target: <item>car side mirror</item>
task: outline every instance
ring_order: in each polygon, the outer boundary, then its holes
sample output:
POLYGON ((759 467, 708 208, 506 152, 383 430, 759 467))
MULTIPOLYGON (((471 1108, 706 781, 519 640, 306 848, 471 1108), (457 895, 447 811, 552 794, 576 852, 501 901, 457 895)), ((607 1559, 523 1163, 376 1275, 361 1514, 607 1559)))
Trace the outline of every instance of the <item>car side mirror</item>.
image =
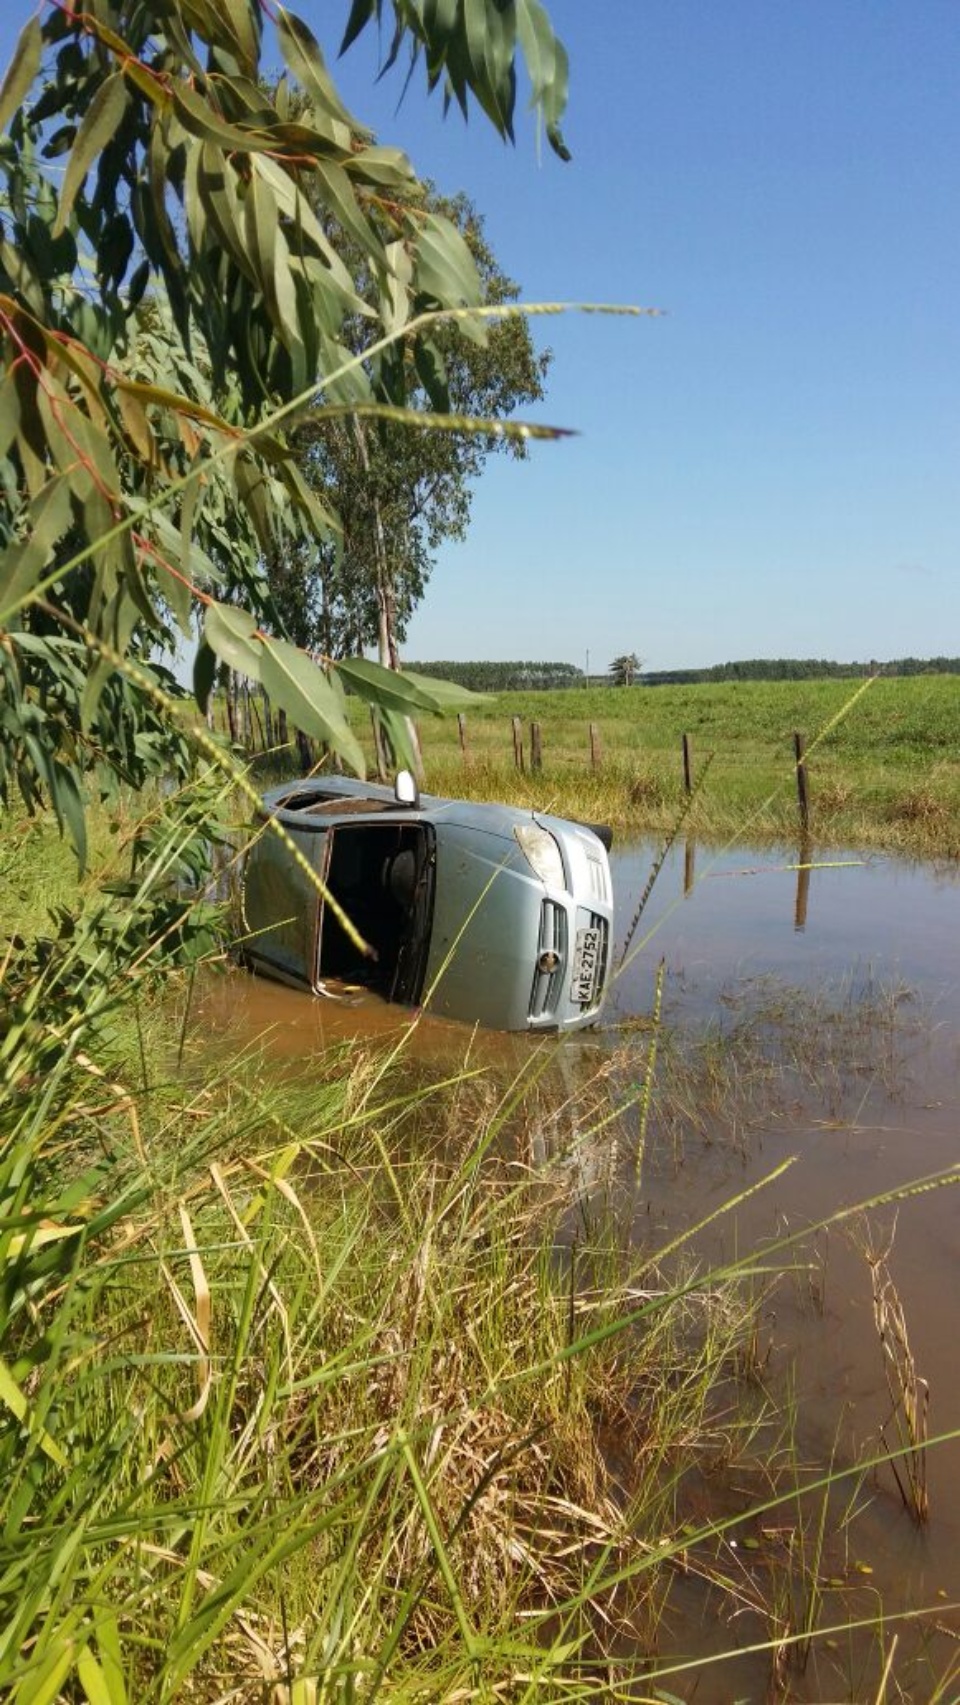
POLYGON ((397 773, 394 789, 397 804, 415 809, 419 808, 420 800, 419 791, 416 779, 410 770, 402 769, 397 773))

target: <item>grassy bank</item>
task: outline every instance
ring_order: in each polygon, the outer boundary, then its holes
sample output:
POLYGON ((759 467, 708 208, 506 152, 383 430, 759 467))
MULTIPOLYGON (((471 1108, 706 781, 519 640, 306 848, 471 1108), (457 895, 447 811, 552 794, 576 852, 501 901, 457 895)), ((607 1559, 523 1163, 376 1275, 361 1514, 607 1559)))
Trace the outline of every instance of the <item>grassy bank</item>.
POLYGON ((712 760, 691 812, 690 829, 707 837, 795 839, 799 829, 793 732, 806 736, 812 836, 822 844, 884 847, 928 857, 960 854, 960 679, 943 676, 875 680, 867 686, 848 681, 749 683, 516 694, 471 710, 466 720, 467 757, 461 753, 456 719, 422 722, 421 730, 428 785, 438 791, 527 803, 637 831, 662 831, 673 823, 685 799, 681 742, 688 735, 695 777, 712 760), (522 719, 526 769, 519 775, 513 760, 511 717, 522 719), (541 726, 543 766, 539 774, 530 770, 530 723, 541 726), (589 728, 593 722, 599 739, 600 763, 591 765, 589 728))
POLYGON ((309 1087, 282 1087, 244 1059, 211 1065, 188 1044, 182 1071, 174 1069, 189 984, 167 985, 148 1047, 129 1013, 147 985, 128 962, 115 978, 90 980, 80 938, 55 970, 59 991, 73 980, 88 996, 67 1012, 7 957, 0 1136, 0 1354, 0 1687, 11 1700, 473 1698, 611 1697, 651 1656, 680 1531, 677 1466, 716 1444, 715 1401, 750 1321, 735 1275, 708 1298, 658 1284, 649 1251, 625 1261, 601 1224, 580 1221, 575 1263, 559 1230, 579 1196, 582 1163, 607 1108, 606 1077, 582 1084, 562 1142, 544 1143, 543 1054, 512 1082, 462 1072, 438 1087, 413 1083, 396 1058, 330 1054, 314 1063, 309 1087), (631 1473, 621 1480, 600 1447, 605 1434, 631 1447, 631 1473), (627 1657, 612 1659, 615 1629, 631 1642, 627 1657))

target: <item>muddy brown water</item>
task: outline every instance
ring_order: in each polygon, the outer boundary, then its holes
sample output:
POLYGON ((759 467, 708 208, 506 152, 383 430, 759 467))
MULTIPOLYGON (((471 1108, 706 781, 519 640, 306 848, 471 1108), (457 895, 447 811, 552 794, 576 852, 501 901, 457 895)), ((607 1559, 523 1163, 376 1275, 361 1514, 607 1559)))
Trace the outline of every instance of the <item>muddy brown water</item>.
MULTIPOLYGON (((607 1167, 601 1155, 584 1167, 583 1190, 613 1195, 632 1219, 639 1248, 654 1247, 717 1216, 690 1238, 697 1260, 708 1268, 796 1236, 800 1241, 772 1258, 791 1273, 762 1287, 755 1383, 791 1421, 759 1433, 752 1463, 721 1481, 708 1476, 686 1490, 690 1519, 745 1511, 771 1485, 776 1453, 793 1454, 811 1479, 829 1462, 848 1470, 877 1450, 881 1425, 894 1435, 866 1256, 844 1223, 811 1235, 808 1230, 843 1209, 960 1166, 960 869, 845 853, 809 870, 810 853, 739 848, 724 853, 678 844, 664 863, 614 987, 602 1031, 558 1045, 558 1095, 566 1096, 579 1063, 595 1064, 598 1047, 620 1050, 624 1081, 644 1070, 651 1034, 640 1020, 651 1012, 662 959, 664 1038, 681 1038, 685 1064, 660 1066, 669 1102, 670 1073, 682 1069, 688 1118, 653 1107, 638 1183, 634 1112, 607 1167)), ((698 1665, 662 1681, 677 1698, 713 1701, 774 1697, 813 1701, 876 1698, 893 1638, 898 1642, 883 1698, 929 1699, 936 1677, 960 1662, 960 1445, 952 1440, 928 1452, 929 1520, 919 1528, 904 1510, 890 1467, 849 1479, 831 1499, 821 1568, 820 1628, 884 1612, 884 1633, 823 1635, 805 1667, 787 1666, 771 1694, 771 1655, 719 1656, 771 1637, 772 1621, 749 1607, 751 1597, 776 1595, 777 1551, 797 1529, 797 1511, 790 1506, 732 1528, 712 1557, 742 1588, 744 1607, 737 1615, 693 1574, 678 1577, 661 1645, 698 1665)), ((305 1067, 316 1050, 347 1039, 401 1039, 440 1071, 463 1064, 522 1065, 529 1039, 497 1037, 411 1016, 364 996, 333 1004, 238 973, 205 997, 204 1023, 305 1067)), ((929 1435, 960 1429, 960 1187, 939 1185, 870 1212, 866 1234, 887 1256, 917 1372, 929 1387, 929 1435)), ((642 844, 617 851, 614 870, 621 944, 651 868, 655 849, 642 844)), ((960 1700, 960 1678, 942 1696, 960 1700)))
MULTIPOLYGON (((960 869, 835 854, 828 869, 796 870, 802 855, 739 848, 722 854, 689 846, 676 848, 662 871, 633 940, 644 944, 617 979, 609 1016, 616 1023, 650 1008, 658 961, 665 961, 664 1010, 667 1026, 705 1034, 721 1086, 698 1131, 650 1146, 636 1209, 637 1235, 676 1235, 789 1162, 789 1169, 694 1238, 699 1256, 717 1264, 815 1225, 846 1207, 958 1166, 960 1155, 960 869)), ((787 1668, 781 1694, 770 1688, 770 1655, 715 1663, 663 1683, 685 1699, 928 1699, 960 1650, 960 1444, 952 1440, 928 1452, 929 1521, 919 1529, 905 1512, 889 1467, 846 1485, 831 1501, 822 1575, 843 1585, 825 1589, 818 1625, 927 1607, 917 1624, 888 1623, 883 1637, 830 1635, 815 1645, 805 1672, 787 1668), (893 1636, 899 1639, 887 1691, 877 1692, 893 1636)), ((773 1286, 761 1309, 760 1378, 779 1402, 790 1388, 792 1449, 811 1479, 829 1460, 846 1469, 872 1453, 891 1411, 866 1259, 842 1223, 781 1253, 801 1270, 773 1286)), ((902 1306, 916 1371, 929 1385, 929 1436, 960 1427, 960 1187, 937 1187, 871 1212, 868 1223, 875 1246, 891 1241, 887 1264, 902 1306)), ((771 1637, 770 1620, 746 1610, 736 1617, 698 1582, 679 1583, 668 1643, 698 1658, 771 1637)), ((770 1592, 783 1532, 796 1530, 796 1511, 787 1506, 732 1530, 717 1559, 750 1597, 754 1582, 770 1592)), ((625 929, 652 850, 636 847, 618 855, 615 878, 625 929)), ((740 1503, 728 1496, 728 1509, 745 1508, 762 1492, 762 1474, 746 1475, 740 1503)), ((714 1486, 699 1488, 705 1513, 724 1503, 714 1486)), ((960 1699, 960 1679, 943 1696, 960 1699)))

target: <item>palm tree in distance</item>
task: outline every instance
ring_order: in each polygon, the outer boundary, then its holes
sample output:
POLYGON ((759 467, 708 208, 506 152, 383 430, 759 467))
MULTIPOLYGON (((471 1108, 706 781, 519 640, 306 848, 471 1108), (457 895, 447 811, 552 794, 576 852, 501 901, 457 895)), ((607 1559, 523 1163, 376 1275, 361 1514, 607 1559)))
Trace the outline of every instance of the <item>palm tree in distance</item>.
POLYGON ((636 653, 631 653, 618 656, 612 662, 608 670, 614 685, 629 686, 633 685, 636 677, 641 670, 642 664, 636 653))

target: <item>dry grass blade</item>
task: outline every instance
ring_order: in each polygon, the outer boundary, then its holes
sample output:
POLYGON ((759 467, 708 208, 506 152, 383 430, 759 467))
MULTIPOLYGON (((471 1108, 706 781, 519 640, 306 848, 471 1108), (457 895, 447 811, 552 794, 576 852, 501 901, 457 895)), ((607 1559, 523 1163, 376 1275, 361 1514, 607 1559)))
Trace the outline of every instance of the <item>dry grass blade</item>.
POLYGON ((883 1705, 887 1695, 887 1687, 891 1676, 898 1643, 898 1636, 894 1634, 886 1660, 876 1695, 874 1705, 883 1705))
POLYGON ((638 1189, 642 1175, 659 1037, 661 1028, 663 992, 666 972, 666 962, 662 957, 657 970, 652 1020, 652 1032, 640 1097, 639 1128, 635 1168, 635 1177, 638 1189))
POLYGON ((106 1073, 85 1053, 78 1051, 75 1057, 78 1065, 90 1075, 102 1080, 117 1099, 113 1102, 93 1108, 78 1108, 92 1118, 98 1118, 117 1111, 122 1111, 128 1118, 138 1159, 145 1165, 146 1160, 136 1104, 131 1094, 120 1084, 109 1080, 106 1073))
POLYGON ((312 1257, 318 1283, 318 1296, 324 1292, 324 1275, 317 1242, 306 1210, 299 1196, 290 1183, 277 1172, 270 1172, 251 1159, 245 1159, 243 1165, 266 1184, 278 1191, 299 1216, 312 1257))
POLYGON ((166 1263, 162 1260, 160 1265, 174 1301, 199 1354, 198 1371, 199 1394, 196 1401, 179 1419, 190 1422, 197 1420, 204 1412, 212 1385, 212 1370, 210 1357, 211 1333, 211 1304, 210 1289, 198 1249, 190 1217, 185 1205, 180 1203, 179 1213, 189 1260, 195 1298, 195 1311, 191 1311, 180 1287, 166 1263))
POLYGON ((900 1450, 889 1459, 903 1504, 919 1526, 928 1520, 929 1514, 927 1461, 929 1386, 918 1373, 910 1346, 904 1309, 887 1261, 895 1234, 892 1230, 885 1247, 879 1248, 865 1231, 856 1240, 870 1268, 875 1322, 883 1355, 885 1376, 892 1407, 890 1418, 880 1426, 880 1439, 885 1449, 887 1428, 894 1423, 900 1450))

